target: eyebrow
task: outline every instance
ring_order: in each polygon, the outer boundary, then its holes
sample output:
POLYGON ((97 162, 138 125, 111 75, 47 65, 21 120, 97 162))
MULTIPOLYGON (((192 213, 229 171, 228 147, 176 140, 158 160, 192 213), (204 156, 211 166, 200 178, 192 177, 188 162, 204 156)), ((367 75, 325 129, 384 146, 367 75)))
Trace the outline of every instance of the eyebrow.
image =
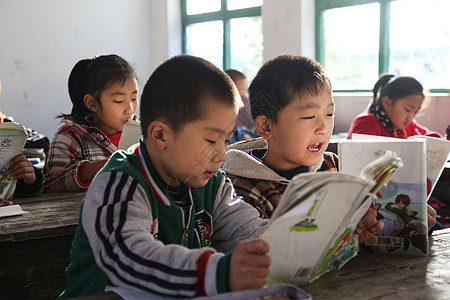
MULTIPOLYGON (((221 134, 225 132, 225 130, 214 127, 205 127, 205 130, 215 132, 221 134)), ((233 127, 233 130, 227 134, 231 134, 234 133, 234 132, 236 128, 237 127, 233 127)))
MULTIPOLYGON (((307 103, 307 104, 301 106, 298 108, 302 110, 306 109, 310 109, 317 108, 320 106, 316 103, 307 103)), ((333 101, 330 101, 327 106, 328 107, 334 107, 335 105, 333 101)))
MULTIPOLYGON (((120 92, 115 92, 111 94, 111 96, 120 95, 125 95, 128 93, 120 92)), ((136 90, 131 93, 133 94, 137 94, 137 90, 136 90)))

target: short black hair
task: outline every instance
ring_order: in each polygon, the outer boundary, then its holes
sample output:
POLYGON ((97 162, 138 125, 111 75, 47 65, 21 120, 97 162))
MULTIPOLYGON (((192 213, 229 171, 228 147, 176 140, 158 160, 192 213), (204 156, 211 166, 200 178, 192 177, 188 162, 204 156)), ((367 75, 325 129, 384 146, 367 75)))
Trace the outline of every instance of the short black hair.
POLYGON ((188 55, 178 55, 164 62, 155 70, 146 83, 142 93, 140 105, 140 119, 142 132, 145 138, 147 134, 147 129, 151 122, 158 119, 164 119, 176 133, 187 123, 201 118, 204 112, 203 109, 205 101, 218 101, 223 104, 231 106, 236 105, 239 98, 237 90, 229 76, 211 63, 204 59, 188 55))
POLYGON ((239 80, 245 80, 247 79, 245 75, 241 72, 237 70, 233 69, 228 69, 224 71, 226 72, 225 73, 230 76, 231 79, 235 82, 239 80))
POLYGON ((331 82, 321 64, 313 59, 302 56, 288 55, 280 55, 266 62, 261 68, 249 86, 249 95, 251 106, 251 113, 254 120, 259 115, 264 115, 274 122, 277 122, 279 112, 291 102, 296 97, 300 97, 306 93, 312 95, 318 95, 326 88, 331 89, 331 82))

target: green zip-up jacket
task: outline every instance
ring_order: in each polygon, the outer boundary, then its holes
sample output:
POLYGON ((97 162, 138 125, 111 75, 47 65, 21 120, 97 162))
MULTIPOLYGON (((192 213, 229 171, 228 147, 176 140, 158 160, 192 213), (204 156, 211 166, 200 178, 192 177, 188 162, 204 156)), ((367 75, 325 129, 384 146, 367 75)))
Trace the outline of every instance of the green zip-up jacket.
POLYGON ((104 291, 106 286, 114 286, 172 298, 185 298, 203 294, 212 295, 228 291, 228 266, 231 253, 222 254, 233 250, 239 242, 250 239, 264 230, 267 221, 260 218, 256 209, 237 198, 231 183, 222 172, 218 172, 211 178, 206 186, 199 188, 189 188, 191 195, 191 204, 187 211, 189 215, 186 219, 181 209, 176 205, 167 190, 167 186, 158 176, 151 163, 144 145, 141 144, 134 153, 121 151, 115 153, 93 181, 81 205, 79 223, 70 255, 72 260, 66 271, 67 287, 60 297, 65 298, 92 294, 104 291))

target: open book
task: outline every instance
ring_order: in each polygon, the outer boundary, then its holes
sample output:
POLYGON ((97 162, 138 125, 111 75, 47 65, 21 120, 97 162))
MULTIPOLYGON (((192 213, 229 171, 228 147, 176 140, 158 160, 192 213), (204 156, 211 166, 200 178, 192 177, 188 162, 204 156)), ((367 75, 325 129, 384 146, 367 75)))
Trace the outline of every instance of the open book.
MULTIPOLYGON (((450 151, 450 141, 443 139, 434 137, 418 135, 408 137, 408 140, 423 140, 426 145, 426 157, 427 179, 427 201, 435 187, 438 180, 443 170, 447 160, 448 160, 450 151)), ((354 133, 351 138, 355 140, 368 139, 381 139, 395 141, 400 141, 396 138, 376 136, 373 135, 359 134, 354 133)))
POLYGON ((10 166, 9 161, 15 156, 22 153, 25 144, 28 137, 27 133, 24 127, 14 122, 5 122, 0 124, 0 200, 6 200, 12 197, 15 189, 16 179, 6 171, 10 166))
POLYGON ((358 253, 358 237, 354 232, 358 224, 369 208, 378 189, 385 183, 396 169, 402 167, 402 161, 393 153, 388 153, 367 164, 358 176, 344 173, 325 172, 300 174, 294 177, 286 189, 278 206, 275 210, 268 226, 262 237, 270 246, 269 255, 271 259, 269 285, 276 284, 281 282, 299 284, 310 282, 329 271, 338 269, 358 253))
POLYGON ((384 222, 384 228, 373 237, 365 242, 373 252, 416 255, 422 256, 429 254, 427 201, 428 197, 427 190, 432 190, 447 158, 450 143, 444 140, 438 141, 431 138, 398 139, 390 138, 378 138, 371 136, 356 136, 356 139, 340 141, 338 147, 340 170, 347 173, 356 174, 359 168, 378 155, 382 155, 386 151, 394 151, 402 160, 405 166, 393 175, 388 183, 380 189, 382 196, 375 202, 378 210, 378 218, 384 222))

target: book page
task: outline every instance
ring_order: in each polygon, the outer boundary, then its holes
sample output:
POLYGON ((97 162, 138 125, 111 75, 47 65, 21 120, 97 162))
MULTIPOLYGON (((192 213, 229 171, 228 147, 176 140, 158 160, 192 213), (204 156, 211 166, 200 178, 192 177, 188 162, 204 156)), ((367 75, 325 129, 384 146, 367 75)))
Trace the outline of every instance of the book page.
POLYGON ((291 207, 276 218, 276 209, 269 225, 261 238, 268 242, 270 248, 269 255, 272 261, 270 269, 271 280, 301 284, 309 280, 318 272, 322 274, 334 268, 333 263, 338 264, 342 263, 334 260, 340 250, 350 254, 347 259, 353 257, 357 243, 348 243, 355 228, 342 228, 341 224, 352 216, 359 205, 367 193, 370 186, 366 181, 358 177, 339 173, 324 172, 313 174, 302 174, 295 177, 281 199, 280 204, 291 207), (308 182, 301 188, 295 183, 302 182, 308 182), (309 182, 307 177, 316 178, 309 182), (298 203, 292 207, 291 203, 298 203), (320 264, 321 270, 317 270, 320 264))
POLYGON ((5 217, 19 215, 26 213, 28 213, 27 211, 23 211, 20 206, 21 205, 16 204, 14 205, 4 206, 0 207, 0 217, 5 217))
POLYGON ((126 150, 127 149, 131 146, 137 143, 139 143, 141 135, 141 130, 140 123, 141 122, 130 119, 125 124, 122 133, 121 138, 118 145, 118 149, 126 150))
POLYGON ((395 172, 387 183, 379 189, 383 197, 377 199, 376 204, 379 219, 383 221, 385 226, 375 237, 365 242, 373 247, 374 251, 386 253, 420 255, 428 255, 427 214, 427 197, 426 190, 427 174, 425 141, 421 140, 395 139, 364 139, 360 140, 348 140, 342 141, 338 143, 340 171, 357 175, 362 166, 389 150, 395 153, 403 160, 403 167, 395 172))
POLYGON ((427 153, 426 157, 427 163, 427 178, 431 184, 431 188, 428 192, 428 196, 430 196, 443 170, 448 158, 450 150, 450 141, 439 138, 417 135, 409 137, 409 139, 416 140, 425 140, 426 144, 426 149, 427 153))
POLYGON ((15 156, 22 153, 25 144, 28 136, 23 126, 16 123, 10 122, 6 122, 4 123, 0 123, 0 170, 6 170, 9 166, 9 161, 15 156))

